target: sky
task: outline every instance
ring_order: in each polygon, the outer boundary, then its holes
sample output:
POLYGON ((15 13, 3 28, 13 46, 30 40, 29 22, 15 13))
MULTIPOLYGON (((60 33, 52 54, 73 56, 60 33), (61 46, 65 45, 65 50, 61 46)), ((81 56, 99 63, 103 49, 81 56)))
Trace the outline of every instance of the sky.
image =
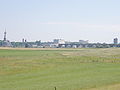
POLYGON ((11 41, 21 41, 23 37, 24 38, 28 40, 26 41, 34 41, 38 40, 45 41, 53 41, 51 40, 56 39, 60 38, 65 40, 68 41, 89 40, 89 42, 99 42, 104 43, 104 42, 108 43, 112 43, 113 42, 113 38, 117 38, 120 39, 120 0, 0 0, 0 38, 2 41, 3 37, 3 33, 6 27, 7 35, 7 39, 11 41))

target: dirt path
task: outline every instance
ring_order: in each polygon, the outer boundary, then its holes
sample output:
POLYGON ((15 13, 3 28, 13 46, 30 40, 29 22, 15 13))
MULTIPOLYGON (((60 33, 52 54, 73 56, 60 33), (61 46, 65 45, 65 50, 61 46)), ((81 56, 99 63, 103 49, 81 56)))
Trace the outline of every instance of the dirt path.
POLYGON ((120 84, 114 84, 114 85, 102 86, 104 87, 97 88, 87 89, 90 90, 120 90, 120 84))

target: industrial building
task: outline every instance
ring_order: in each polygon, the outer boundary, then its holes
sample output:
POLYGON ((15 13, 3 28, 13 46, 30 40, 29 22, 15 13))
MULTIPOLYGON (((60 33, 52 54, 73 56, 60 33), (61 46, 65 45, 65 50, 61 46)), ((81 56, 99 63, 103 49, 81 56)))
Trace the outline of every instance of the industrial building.
POLYGON ((114 44, 118 44, 118 38, 114 38, 113 42, 114 44))
POLYGON ((0 46, 3 47, 12 47, 12 45, 10 41, 8 40, 7 39, 7 35, 6 37, 7 33, 5 29, 4 36, 3 40, 0 40, 0 46))

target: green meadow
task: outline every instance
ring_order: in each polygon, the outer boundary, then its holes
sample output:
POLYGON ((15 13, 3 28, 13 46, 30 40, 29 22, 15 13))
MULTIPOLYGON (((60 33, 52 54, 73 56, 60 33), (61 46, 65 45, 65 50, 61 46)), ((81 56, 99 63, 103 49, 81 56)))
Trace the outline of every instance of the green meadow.
POLYGON ((105 49, 37 49, 29 49, 0 49, 0 90, 55 90, 55 86, 57 90, 119 90, 120 86, 120 49, 118 48, 107 48, 105 49))

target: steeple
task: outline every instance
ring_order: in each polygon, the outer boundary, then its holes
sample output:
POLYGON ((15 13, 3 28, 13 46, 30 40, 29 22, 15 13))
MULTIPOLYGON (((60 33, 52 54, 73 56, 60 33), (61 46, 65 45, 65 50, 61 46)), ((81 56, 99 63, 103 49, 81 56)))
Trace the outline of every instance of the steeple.
POLYGON ((5 28, 4 37, 4 41, 6 41, 6 33, 7 35, 6 30, 5 28))

